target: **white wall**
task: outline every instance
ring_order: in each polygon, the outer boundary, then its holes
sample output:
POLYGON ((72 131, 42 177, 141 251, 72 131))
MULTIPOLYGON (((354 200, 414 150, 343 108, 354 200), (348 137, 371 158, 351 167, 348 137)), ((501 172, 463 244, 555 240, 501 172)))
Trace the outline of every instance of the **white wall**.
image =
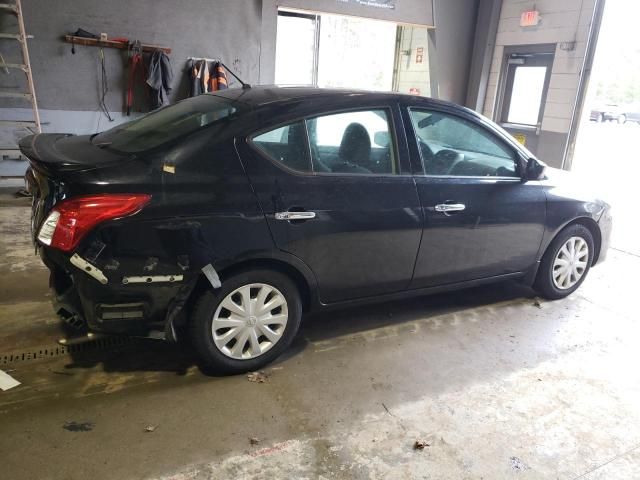
POLYGON ((577 94, 595 2, 595 0, 539 0, 535 1, 511 0, 504 0, 501 12, 496 43, 484 107, 484 115, 493 119, 500 74, 505 46, 553 43, 557 44, 542 125, 542 131, 566 134, 570 130, 571 117, 577 94), (539 25, 534 27, 519 27, 521 12, 535 9, 540 11, 542 19, 539 25), (575 49, 571 51, 561 49, 561 42, 575 42, 575 49))
POLYGON ((400 48, 401 52, 407 52, 408 55, 402 54, 399 59, 397 75, 397 92, 410 94, 412 89, 417 89, 420 96, 431 96, 429 69, 428 46, 428 29, 419 27, 402 27, 403 31, 401 39, 400 48), (417 61, 417 52, 420 47, 422 50, 422 60, 419 64, 417 61))

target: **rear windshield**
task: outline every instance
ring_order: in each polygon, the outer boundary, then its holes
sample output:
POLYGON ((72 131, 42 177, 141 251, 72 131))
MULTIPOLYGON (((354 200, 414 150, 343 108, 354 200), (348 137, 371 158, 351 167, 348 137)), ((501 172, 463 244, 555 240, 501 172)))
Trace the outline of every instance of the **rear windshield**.
POLYGON ((106 147, 120 152, 135 153, 149 150, 176 139, 217 123, 223 124, 235 115, 241 104, 211 95, 200 95, 163 108, 147 114, 137 119, 118 126, 94 136, 92 140, 93 144, 106 147))

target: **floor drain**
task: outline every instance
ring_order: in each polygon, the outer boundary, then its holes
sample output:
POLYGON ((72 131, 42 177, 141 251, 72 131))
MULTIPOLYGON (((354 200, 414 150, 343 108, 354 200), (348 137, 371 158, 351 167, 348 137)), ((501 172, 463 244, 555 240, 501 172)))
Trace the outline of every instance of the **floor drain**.
POLYGON ((108 336, 82 343, 67 345, 59 345, 39 347, 33 347, 20 351, 12 352, 4 354, 0 354, 0 365, 4 365, 46 359, 73 354, 84 353, 89 354, 96 351, 105 351, 132 344, 136 339, 132 337, 118 336, 108 336))

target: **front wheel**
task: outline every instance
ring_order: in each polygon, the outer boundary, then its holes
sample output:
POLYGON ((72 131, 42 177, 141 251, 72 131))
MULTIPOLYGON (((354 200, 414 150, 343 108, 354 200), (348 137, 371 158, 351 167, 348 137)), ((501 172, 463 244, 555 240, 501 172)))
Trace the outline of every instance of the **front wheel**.
POLYGON ((294 283, 283 273, 267 270, 251 270, 238 273, 224 280, 220 289, 205 291, 196 304, 191 319, 191 335, 192 341, 200 358, 207 367, 214 372, 224 374, 231 374, 257 370, 277 358, 291 343, 300 325, 302 310, 300 295, 294 283))
POLYGON ((540 294, 549 299, 558 299, 566 297, 575 291, 585 279, 591 266, 594 252, 594 243, 593 236, 587 228, 580 224, 574 224, 562 230, 550 244, 541 262, 534 287, 540 294))

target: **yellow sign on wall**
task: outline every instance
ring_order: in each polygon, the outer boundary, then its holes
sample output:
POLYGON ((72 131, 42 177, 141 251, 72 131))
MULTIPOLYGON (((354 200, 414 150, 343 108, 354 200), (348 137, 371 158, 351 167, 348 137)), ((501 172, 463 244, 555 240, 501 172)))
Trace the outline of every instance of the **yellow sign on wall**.
POLYGON ((514 139, 524 146, 526 143, 526 136, 523 134, 513 134, 514 139))

